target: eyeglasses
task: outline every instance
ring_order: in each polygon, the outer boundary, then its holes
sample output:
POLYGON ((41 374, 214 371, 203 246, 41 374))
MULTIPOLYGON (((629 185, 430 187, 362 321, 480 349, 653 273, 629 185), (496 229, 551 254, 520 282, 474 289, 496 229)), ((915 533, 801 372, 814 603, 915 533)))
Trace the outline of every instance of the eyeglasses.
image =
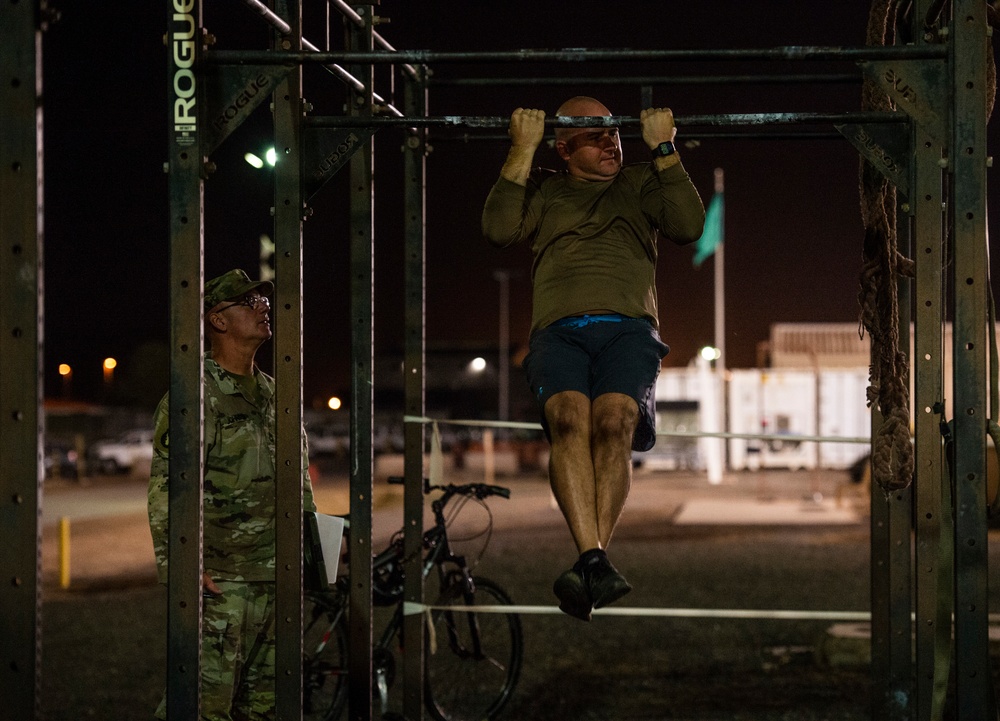
POLYGON ((581 147, 588 146, 603 148, 608 144, 615 145, 618 140, 618 128, 610 127, 609 128, 593 129, 578 133, 567 140, 566 145, 568 152, 572 153, 581 147))
POLYGON ((221 312, 227 309, 238 306, 247 306, 253 311, 257 310, 258 306, 262 305, 266 309, 270 309, 270 302, 268 298, 257 294, 244 297, 244 298, 239 301, 230 304, 219 309, 217 312, 221 312))

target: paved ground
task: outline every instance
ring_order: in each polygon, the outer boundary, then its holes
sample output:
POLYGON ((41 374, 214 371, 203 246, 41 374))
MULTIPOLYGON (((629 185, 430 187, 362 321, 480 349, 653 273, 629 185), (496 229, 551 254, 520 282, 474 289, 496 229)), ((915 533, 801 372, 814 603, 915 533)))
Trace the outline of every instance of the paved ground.
MULTIPOLYGON (((830 622, 600 616, 588 625, 557 613, 523 616, 526 644, 523 677, 503 718, 520 721, 641 721, 646 719, 828 721, 869 719, 868 672, 864 665, 833 667, 820 652, 830 622)), ((850 489, 840 505, 834 500, 847 474, 775 472, 730 476, 718 487, 691 473, 638 473, 626 513, 611 547, 612 558, 636 588, 619 606, 636 608, 868 610, 869 536, 865 505, 850 489), (701 510, 697 524, 682 522, 686 506, 701 510)), ((164 684, 164 590, 155 585, 149 536, 141 503, 143 481, 117 479, 115 497, 135 496, 140 505, 117 505, 114 517, 81 517, 71 523, 71 588, 59 590, 56 517, 84 507, 83 499, 108 486, 98 482, 86 490, 63 484, 46 490, 50 510, 44 532, 43 705, 49 719, 147 719, 164 684)), ((570 540, 543 477, 498 478, 514 490, 510 500, 492 500, 494 534, 476 572, 500 582, 519 604, 552 606, 551 581, 575 559, 570 540)), ((401 522, 400 489, 379 483, 375 497, 377 537, 384 538, 401 522)), ((340 512, 346 510, 346 478, 321 478, 315 486, 321 511, 340 512)), ((469 505, 468 528, 484 528, 488 516, 469 505)))
MULTIPOLYGON (((833 471, 792 473, 779 471, 727 475, 721 485, 709 485, 702 475, 685 472, 645 472, 639 468, 621 531, 650 521, 693 526, 798 525, 817 526, 856 525, 868 511, 859 488, 846 482, 846 473, 833 471)), ((58 481, 47 484, 43 504, 43 583, 49 593, 59 592, 60 567, 69 563, 70 589, 77 591, 140 585, 155 577, 151 542, 145 515, 146 479, 122 476, 93 478, 84 482, 58 481), (69 550, 60 546, 59 519, 69 520, 69 550)), ((561 525, 561 519, 543 476, 497 477, 496 482, 514 488, 511 502, 493 501, 497 530, 561 525)), ((385 484, 380 478, 375 485, 374 522, 376 542, 386 540, 401 524, 402 487, 385 484)), ((346 513, 349 509, 347 478, 340 474, 320 475, 314 486, 318 509, 328 513, 346 513)), ((471 471, 455 477, 456 481, 484 480, 481 474, 471 471)))

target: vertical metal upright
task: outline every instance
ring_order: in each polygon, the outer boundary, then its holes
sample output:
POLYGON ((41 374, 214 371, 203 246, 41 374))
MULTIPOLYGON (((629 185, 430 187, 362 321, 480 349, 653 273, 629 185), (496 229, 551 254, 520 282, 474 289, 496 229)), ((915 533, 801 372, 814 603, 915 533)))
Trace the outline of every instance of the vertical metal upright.
MULTIPOLYGON (((914 578, 916 595, 915 620, 914 718, 920 721, 941 719, 950 674, 953 584, 951 495, 941 440, 941 422, 945 417, 944 380, 944 337, 945 310, 944 295, 944 202, 941 161, 944 154, 943 128, 916 122, 911 127, 910 186, 908 209, 912 257, 914 261, 914 329, 912 367, 914 392, 911 405, 915 428, 914 504, 915 508, 914 578)), ((925 36, 922 24, 932 2, 919 0, 914 4, 912 34, 918 44, 930 43, 937 38, 925 36)), ((939 86, 940 103, 946 100, 939 86)), ((947 74, 940 75, 947 82, 947 74)))
MULTIPOLYGON (((425 282, 426 254, 425 219, 427 132, 425 128, 411 128, 407 130, 404 154, 404 186, 405 362, 404 367, 405 415, 422 418, 425 408, 425 330, 426 308, 425 282)), ((421 423, 405 424, 404 474, 404 553, 406 559, 404 595, 407 603, 422 604, 424 599, 422 552, 424 495, 422 478, 423 471, 424 428, 421 423)), ((403 713, 407 719, 420 719, 423 707, 424 677, 424 615, 417 613, 404 616, 404 638, 419 640, 408 643, 403 661, 403 713)), ((427 110, 427 93, 424 70, 421 66, 419 79, 405 77, 405 114, 410 117, 423 117, 427 110)))
POLYGON ((950 47, 952 123, 949 152, 952 291, 954 298, 953 370, 954 376, 954 458, 952 470, 955 487, 955 670, 957 720, 976 721, 995 717, 988 645, 988 558, 986 512, 987 340, 986 122, 987 4, 976 0, 954 0, 949 31, 950 47))
MULTIPOLYGON (((891 567, 889 575, 889 609, 891 632, 889 644, 891 660, 889 674, 891 695, 885 698, 888 719, 911 719, 914 702, 912 639, 913 578, 911 537, 912 531, 913 486, 887 494, 886 500, 889 507, 889 555, 891 567)), ((900 278, 897 287, 898 317, 898 351, 905 354, 911 366, 910 337, 912 282, 909 278, 900 278)), ((905 217, 901 211, 902 197, 897 191, 897 246, 902 256, 911 257, 912 240, 908 224, 903 224, 903 232, 899 232, 899 217, 905 217)))
POLYGON ((200 698, 200 657, 202 612, 203 430, 203 281, 204 215, 202 125, 204 99, 199 66, 203 49, 201 5, 197 0, 169 0, 167 17, 168 71, 168 122, 167 165, 169 197, 170 391, 169 425, 170 429, 167 642, 167 708, 169 721, 186 721, 199 716, 200 698))
POLYGON ((0 28, 0 217, 0 358, 3 364, 0 392, 0 536, 4 552, 0 553, 0 708, 13 719, 36 719, 39 710, 41 673, 40 569, 42 486, 42 443, 44 419, 42 412, 42 244, 43 168, 41 88, 42 30, 39 2, 7 3, 0 28))
MULTIPOLYGON (((912 656, 911 647, 912 576, 911 538, 912 524, 912 488, 887 491, 878 483, 872 483, 870 491, 871 563, 871 647, 872 717, 889 721, 909 719, 913 706, 912 656)), ((895 286, 898 314, 897 352, 909 354, 910 287, 908 279, 898 278, 881 278, 882 282, 892 282, 895 286)), ((901 255, 906 253, 910 239, 909 228, 899 232, 902 196, 911 191, 900 178, 894 181, 894 227, 886 232, 897 232, 897 246, 901 255)), ((872 437, 873 444, 885 419, 877 408, 872 411, 872 437)), ((891 267, 896 267, 896 259, 889 259, 891 267)), ((889 99, 894 102, 899 100, 888 93, 889 99)))
MULTIPOLYGON (((910 518, 910 489, 886 493, 879 484, 873 482, 871 490, 871 645, 873 690, 872 695, 873 718, 889 721, 902 721, 909 718, 911 703, 911 650, 910 629, 911 625, 910 518)), ((873 432, 882 424, 882 416, 873 410, 873 432)))
MULTIPOLYGON (((299 721, 302 717, 302 633, 303 485, 302 420, 302 224, 304 211, 301 148, 301 134, 303 117, 302 68, 299 64, 276 87, 272 97, 276 154, 274 173, 275 293, 274 316, 275 320, 276 432, 276 546, 275 571, 276 593, 275 618, 276 646, 276 718, 280 721, 299 721)), ((291 31, 285 36, 275 35, 271 46, 282 51, 301 50, 301 0, 277 0, 275 10, 289 25, 291 31)))
MULTIPOLYGON (((355 152, 349 163, 350 199, 351 345, 352 351, 351 386, 350 505, 351 530, 349 538, 350 614, 349 620, 350 674, 348 713, 350 721, 369 721, 372 709, 372 517, 373 347, 374 245, 373 146, 355 152)), ((363 117, 372 115, 374 67, 369 65, 351 65, 348 70, 364 87, 349 89, 349 115, 363 117)), ((363 27, 347 22, 346 47, 351 51, 369 52, 373 50, 373 9, 370 4, 354 8, 364 22, 363 27)))

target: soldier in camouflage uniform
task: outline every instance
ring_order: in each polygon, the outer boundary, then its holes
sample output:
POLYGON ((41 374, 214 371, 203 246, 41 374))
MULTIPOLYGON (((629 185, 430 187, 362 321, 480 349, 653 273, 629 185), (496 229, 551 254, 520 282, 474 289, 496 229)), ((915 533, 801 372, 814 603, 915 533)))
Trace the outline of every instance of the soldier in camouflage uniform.
MULTIPOLYGON (((252 282, 242 270, 233 270, 206 283, 204 296, 206 337, 211 347, 204 360, 204 590, 201 719, 214 721, 274 719, 275 486, 275 433, 274 380, 254 366, 255 351, 271 337, 268 296, 274 289, 269 281, 252 282)), ((168 534, 168 400, 165 396, 155 412, 154 454, 148 497, 149 518, 160 583, 166 583, 168 534)), ((316 510, 307 473, 303 478, 303 510, 316 510)), ((158 718, 166 718, 166 698, 155 713, 158 718)), ((305 436, 303 432, 303 468, 307 469, 305 436)))

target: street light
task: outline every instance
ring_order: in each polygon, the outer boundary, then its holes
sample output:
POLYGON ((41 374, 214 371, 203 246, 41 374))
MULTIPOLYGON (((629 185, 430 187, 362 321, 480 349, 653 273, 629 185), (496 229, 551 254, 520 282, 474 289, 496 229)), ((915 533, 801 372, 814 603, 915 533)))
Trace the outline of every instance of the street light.
POLYGON ((275 167, 277 155, 275 149, 272 147, 266 150, 263 159, 252 152, 245 153, 244 158, 247 163, 257 169, 262 169, 266 162, 270 167, 275 167))
MULTIPOLYGON (((704 346, 700 351, 696 363, 700 388, 699 411, 699 429, 706 434, 713 434, 722 431, 724 426, 725 400, 725 389, 717 368, 713 371, 712 365, 722 357, 721 349, 711 346, 704 346)), ((705 463, 709 484, 721 484, 725 465, 725 444, 721 438, 705 436, 698 439, 701 454, 705 463)))
POLYGON ((328 407, 332 410, 338 410, 342 407, 342 403, 340 397, 333 396, 328 399, 327 403, 328 407))
POLYGON ((116 359, 112 357, 108 357, 103 362, 103 373, 105 386, 109 389, 112 384, 113 378, 113 372, 117 365, 116 359))
POLYGON ((487 363, 485 359, 481 357, 475 357, 469 364, 469 368, 472 372, 476 373, 480 373, 486 369, 487 363))
POLYGON ((705 346, 700 350, 700 354, 703 359, 710 362, 718 360, 721 358, 721 350, 718 348, 710 346, 705 346))
POLYGON ((58 367, 58 372, 61 377, 63 395, 67 397, 70 395, 70 389, 72 377, 72 369, 70 365, 62 362, 58 367))

